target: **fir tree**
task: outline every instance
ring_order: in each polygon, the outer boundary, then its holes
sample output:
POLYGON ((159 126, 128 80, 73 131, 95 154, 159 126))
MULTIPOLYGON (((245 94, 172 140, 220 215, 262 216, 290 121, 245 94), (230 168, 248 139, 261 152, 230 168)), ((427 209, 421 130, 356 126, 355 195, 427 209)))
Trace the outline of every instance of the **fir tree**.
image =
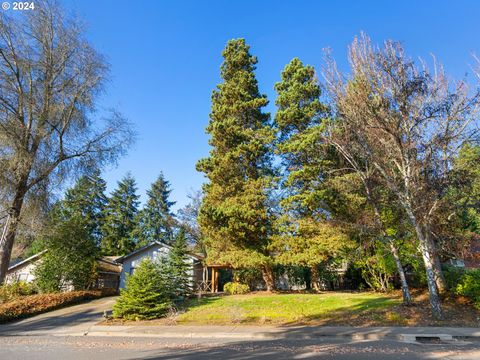
POLYGON ((277 219, 276 226, 277 232, 272 245, 277 255, 277 261, 285 265, 300 264, 310 267, 312 275, 311 280, 314 289, 319 290, 318 265, 328 260, 330 256, 337 255, 347 239, 338 229, 326 223, 323 217, 323 175, 326 164, 322 139, 324 128, 323 122, 327 114, 327 108, 320 100, 321 91, 312 66, 304 65, 298 58, 294 58, 284 69, 281 74, 281 81, 274 85, 278 95, 276 102, 278 109, 273 122, 278 132, 278 141, 276 151, 282 160, 283 176, 281 187, 284 196, 281 201, 282 215, 277 219))
POLYGON ((137 226, 136 222, 138 213, 139 197, 136 193, 136 184, 134 178, 129 174, 118 183, 118 187, 111 195, 106 206, 104 223, 102 227, 102 233, 103 237, 101 245, 102 253, 106 255, 124 255, 134 250, 136 243, 133 232, 137 226))
POLYGON ((283 70, 281 76, 281 81, 275 84, 275 89, 278 94, 276 102, 278 109, 274 119, 274 124, 279 134, 278 138, 277 153, 281 156, 285 176, 283 188, 288 196, 281 202, 284 207, 301 213, 308 214, 315 210, 318 206, 316 191, 324 169, 325 157, 322 150, 323 146, 322 137, 324 130, 324 120, 327 114, 327 107, 320 100, 321 91, 312 66, 304 65, 298 58, 294 58, 283 70))
POLYGON ((106 187, 106 182, 101 178, 99 170, 95 170, 91 174, 80 177, 72 189, 67 190, 64 200, 60 204, 60 210, 61 216, 65 219, 75 216, 79 216, 83 218, 86 224, 88 231, 99 246, 101 239, 101 230, 105 208, 107 201, 105 193, 106 187))
POLYGON ((270 255, 268 249, 271 224, 271 219, 267 203, 269 198, 268 189, 271 183, 272 168, 271 163, 271 145, 274 140, 274 133, 271 127, 269 114, 262 111, 268 102, 266 96, 260 94, 254 72, 256 67, 257 59, 249 53, 249 48, 244 39, 229 40, 223 52, 224 61, 221 66, 221 76, 223 81, 213 93, 210 121, 205 131, 211 136, 209 142, 212 147, 209 157, 201 160, 197 165, 197 169, 206 175, 208 182, 204 187, 205 196, 200 211, 199 222, 206 239, 207 252, 209 261, 229 264, 235 267, 254 267, 261 268, 268 290, 272 289, 274 284, 270 255))
POLYGON ((125 289, 121 290, 120 296, 113 308, 113 316, 116 318, 121 318, 129 320, 138 320, 159 318, 165 315, 173 305, 173 295, 172 278, 168 274, 167 267, 164 262, 156 263, 149 258, 145 258, 136 269, 133 275, 127 277, 125 289))
POLYGON ((184 228, 181 226, 172 245, 172 248, 169 254, 169 265, 170 271, 174 280, 174 287, 178 297, 184 297, 192 292, 191 280, 191 276, 189 275, 190 267, 188 262, 186 233, 184 228))
POLYGON ((173 228, 176 222, 170 208, 176 203, 169 200, 170 192, 171 194, 170 184, 164 177, 163 173, 160 174, 156 181, 152 184, 151 189, 147 191, 148 200, 144 208, 141 212, 139 218, 139 233, 140 245, 144 245, 156 241, 161 241, 170 244, 173 238, 173 228))

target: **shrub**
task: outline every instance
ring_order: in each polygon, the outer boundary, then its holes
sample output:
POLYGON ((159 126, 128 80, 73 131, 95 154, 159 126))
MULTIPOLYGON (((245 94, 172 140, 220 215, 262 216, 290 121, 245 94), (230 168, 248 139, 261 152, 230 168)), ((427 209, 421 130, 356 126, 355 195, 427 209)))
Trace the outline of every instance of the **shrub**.
POLYGON ((256 289, 259 287, 263 286, 264 283, 261 271, 257 268, 244 268, 242 269, 235 269, 233 272, 233 278, 234 282, 248 284, 250 289, 256 289))
POLYGON ((95 259, 97 255, 97 249, 93 237, 89 234, 86 219, 77 216, 65 220, 61 220, 53 226, 45 241, 47 252, 42 258, 42 260, 35 271, 36 283, 41 292, 49 293, 62 291, 72 287, 76 290, 81 290, 88 289, 93 282, 95 275, 95 259))
POLYGON ((249 293, 250 289, 248 285, 236 282, 229 282, 224 285, 224 290, 227 294, 231 295, 238 294, 244 294, 249 293))
POLYGON ((105 296, 114 295, 111 291, 96 290, 94 291, 79 291, 62 293, 44 294, 39 294, 27 296, 0 305, 0 323, 3 323, 27 317, 59 308, 67 305, 71 305, 77 303, 87 300, 98 298, 105 296))
POLYGON ((10 301, 23 296, 31 295, 36 293, 36 287, 30 283, 23 281, 19 281, 11 284, 6 284, 0 287, 0 303, 10 301))
POLYGON ((450 266, 444 266, 443 269, 444 276, 447 284, 448 288, 456 292, 456 288, 459 283, 460 283, 462 279, 465 274, 466 270, 464 268, 448 265, 450 266))
POLYGON ((120 296, 113 308, 113 316, 116 318, 122 318, 128 320, 138 320, 159 318, 166 315, 173 305, 173 300, 175 297, 175 283, 165 263, 156 263, 147 257, 140 264, 132 276, 127 276, 125 289, 121 290, 120 296))
POLYGON ((476 307, 480 309, 480 269, 475 270, 471 270, 466 272, 462 277, 457 285, 455 290, 456 294, 465 296, 471 299, 476 307))

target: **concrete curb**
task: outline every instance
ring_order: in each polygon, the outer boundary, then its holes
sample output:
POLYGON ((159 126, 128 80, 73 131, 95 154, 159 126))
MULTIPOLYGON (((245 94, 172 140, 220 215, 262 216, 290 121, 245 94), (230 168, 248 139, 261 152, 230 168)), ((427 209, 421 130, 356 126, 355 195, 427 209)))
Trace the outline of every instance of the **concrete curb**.
POLYGON ((93 326, 83 335, 88 336, 138 337, 167 338, 211 339, 268 340, 312 340, 322 338, 346 338, 354 340, 375 340, 388 339, 404 341, 416 341, 420 338, 431 339, 437 339, 441 341, 454 341, 458 339, 467 340, 480 339, 480 328, 367 328, 333 327, 271 328, 266 329, 258 328, 226 327, 222 329, 218 327, 210 328, 206 326, 202 327, 162 326, 144 326, 140 327, 132 326, 93 326))

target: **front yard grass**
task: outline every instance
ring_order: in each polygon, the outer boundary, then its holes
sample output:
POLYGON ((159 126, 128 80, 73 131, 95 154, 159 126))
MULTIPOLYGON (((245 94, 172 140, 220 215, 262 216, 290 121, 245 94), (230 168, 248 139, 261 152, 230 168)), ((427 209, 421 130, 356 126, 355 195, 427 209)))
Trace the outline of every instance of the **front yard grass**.
POLYGON ((384 326, 439 326, 480 327, 480 310, 476 309, 466 297, 448 296, 441 301, 446 320, 438 321, 432 317, 427 292, 423 290, 415 290, 411 292, 415 302, 413 306, 402 306, 402 296, 400 290, 388 294, 369 292, 324 292, 319 294, 303 293, 270 293, 260 292, 243 295, 223 296, 209 296, 187 300, 177 311, 164 318, 147 321, 128 321, 117 319, 103 321, 103 325, 118 325, 125 324, 146 325, 268 325, 276 326, 299 325, 384 326))
POLYGON ((214 324, 219 325, 232 324, 269 324, 276 325, 318 323, 325 321, 332 321, 336 319, 353 319, 369 314, 373 314, 378 310, 387 309, 400 304, 398 297, 369 292, 357 293, 337 292, 318 294, 276 294, 256 293, 244 295, 209 297, 189 300, 185 307, 175 319, 178 324, 214 324))

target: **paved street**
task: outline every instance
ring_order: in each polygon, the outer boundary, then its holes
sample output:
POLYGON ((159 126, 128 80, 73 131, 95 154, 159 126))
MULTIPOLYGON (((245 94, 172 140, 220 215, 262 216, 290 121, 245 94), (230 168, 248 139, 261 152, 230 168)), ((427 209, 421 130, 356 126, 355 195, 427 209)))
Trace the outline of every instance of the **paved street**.
POLYGON ((169 339, 147 338, 97 337, 30 336, 16 337, 5 336, 0 338, 0 359, 16 360, 51 359, 73 360, 92 359, 195 359, 236 359, 240 360, 255 359, 353 359, 357 360, 392 359, 419 359, 476 360, 480 359, 480 344, 472 342, 458 342, 454 344, 417 344, 391 340, 373 341, 355 341, 338 338, 327 338, 315 340, 258 340, 241 341, 229 339, 169 339))
POLYGON ((232 359, 246 360, 251 359, 349 359, 353 360, 398 359, 421 359, 480 360, 480 330, 464 328, 386 328, 320 327, 286 327, 282 328, 235 326, 226 327, 210 326, 95 326, 102 318, 103 312, 109 310, 116 298, 104 298, 33 317, 19 322, 0 326, 0 360, 99 359, 232 359), (416 341, 415 334, 450 334, 450 340, 424 339, 423 343, 416 341))

